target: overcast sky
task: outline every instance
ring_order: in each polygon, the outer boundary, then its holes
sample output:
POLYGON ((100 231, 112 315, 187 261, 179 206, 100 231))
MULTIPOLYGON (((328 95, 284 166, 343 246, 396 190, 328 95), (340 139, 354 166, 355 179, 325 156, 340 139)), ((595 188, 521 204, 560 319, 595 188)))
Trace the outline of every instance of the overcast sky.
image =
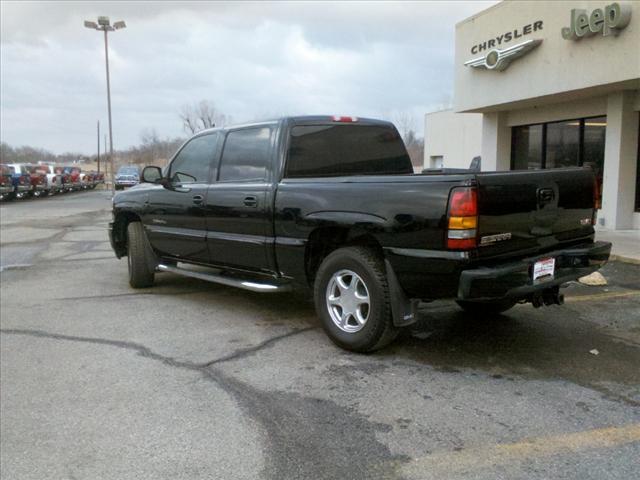
POLYGON ((180 106, 204 99, 213 101, 218 109, 238 122, 289 114, 345 114, 387 118, 399 111, 411 112, 421 137, 424 113, 447 106, 452 98, 454 24, 496 2, 486 2, 280 2, 94 2, 1 2, 1 140, 14 146, 27 145, 45 148, 57 153, 72 151, 94 153, 96 149, 96 121, 107 127, 103 34, 83 27, 83 21, 102 15, 127 22, 127 28, 109 35, 114 138, 114 148, 121 149, 139 143, 141 131, 154 127, 161 137, 185 136, 179 116, 180 106))

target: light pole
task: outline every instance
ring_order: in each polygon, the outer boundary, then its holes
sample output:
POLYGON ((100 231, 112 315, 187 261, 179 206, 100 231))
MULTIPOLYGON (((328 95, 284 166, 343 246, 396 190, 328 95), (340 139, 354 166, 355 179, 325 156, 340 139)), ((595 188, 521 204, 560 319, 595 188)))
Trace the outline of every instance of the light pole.
POLYGON ((97 172, 100 173, 100 123, 98 119, 97 124, 97 172))
POLYGON ((97 23, 92 21, 85 21, 83 25, 87 28, 93 29, 104 32, 105 56, 106 70, 107 92, 108 112, 110 152, 109 154, 112 182, 112 194, 115 195, 115 177, 114 160, 113 147, 112 124, 110 88, 109 60, 108 53, 108 32, 126 28, 126 25, 124 21, 120 21, 114 22, 112 26, 110 23, 109 17, 103 16, 98 16, 97 23))

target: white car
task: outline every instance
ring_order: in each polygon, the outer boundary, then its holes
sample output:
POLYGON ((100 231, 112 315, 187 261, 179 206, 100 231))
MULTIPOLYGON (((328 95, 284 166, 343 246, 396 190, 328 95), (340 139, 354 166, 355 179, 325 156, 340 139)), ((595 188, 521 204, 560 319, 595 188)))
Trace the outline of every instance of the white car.
POLYGON ((38 164, 36 167, 36 171, 45 174, 47 178, 48 184, 48 194, 56 194, 61 192, 64 187, 62 174, 54 172, 54 165, 50 164, 38 164))

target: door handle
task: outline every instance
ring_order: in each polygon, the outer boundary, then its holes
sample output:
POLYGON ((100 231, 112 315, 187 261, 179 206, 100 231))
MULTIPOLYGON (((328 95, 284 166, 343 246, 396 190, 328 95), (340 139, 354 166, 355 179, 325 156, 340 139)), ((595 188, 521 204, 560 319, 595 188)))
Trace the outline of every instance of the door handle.
POLYGON ((193 203, 198 205, 202 203, 204 199, 205 198, 201 195, 194 195, 193 198, 193 203))
POLYGON ((248 207, 257 207, 258 204, 257 199, 255 196, 248 196, 244 198, 244 205, 248 207))

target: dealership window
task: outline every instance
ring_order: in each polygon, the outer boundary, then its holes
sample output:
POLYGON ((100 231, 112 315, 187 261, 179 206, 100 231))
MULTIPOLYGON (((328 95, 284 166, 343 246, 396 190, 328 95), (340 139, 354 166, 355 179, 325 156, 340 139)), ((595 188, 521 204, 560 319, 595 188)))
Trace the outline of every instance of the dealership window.
POLYGON ((580 121, 570 121, 568 122, 559 122, 549 123, 546 125, 545 168, 557 168, 570 167, 579 165, 580 135, 580 121))
POLYGON ((512 169, 537 169, 542 168, 542 150, 543 140, 542 135, 543 129, 543 125, 529 125, 531 126, 514 127, 512 135, 512 169))
POLYGON ((634 207, 635 212, 640 212, 640 113, 638 116, 638 148, 636 162, 637 160, 636 179, 635 204, 635 209, 634 207))
POLYGON ((557 168, 576 166, 592 166, 597 179, 600 193, 602 190, 602 185, 604 162, 604 150, 606 130, 606 116, 601 116, 540 124, 512 127, 511 167, 515 170, 528 169, 557 168))

